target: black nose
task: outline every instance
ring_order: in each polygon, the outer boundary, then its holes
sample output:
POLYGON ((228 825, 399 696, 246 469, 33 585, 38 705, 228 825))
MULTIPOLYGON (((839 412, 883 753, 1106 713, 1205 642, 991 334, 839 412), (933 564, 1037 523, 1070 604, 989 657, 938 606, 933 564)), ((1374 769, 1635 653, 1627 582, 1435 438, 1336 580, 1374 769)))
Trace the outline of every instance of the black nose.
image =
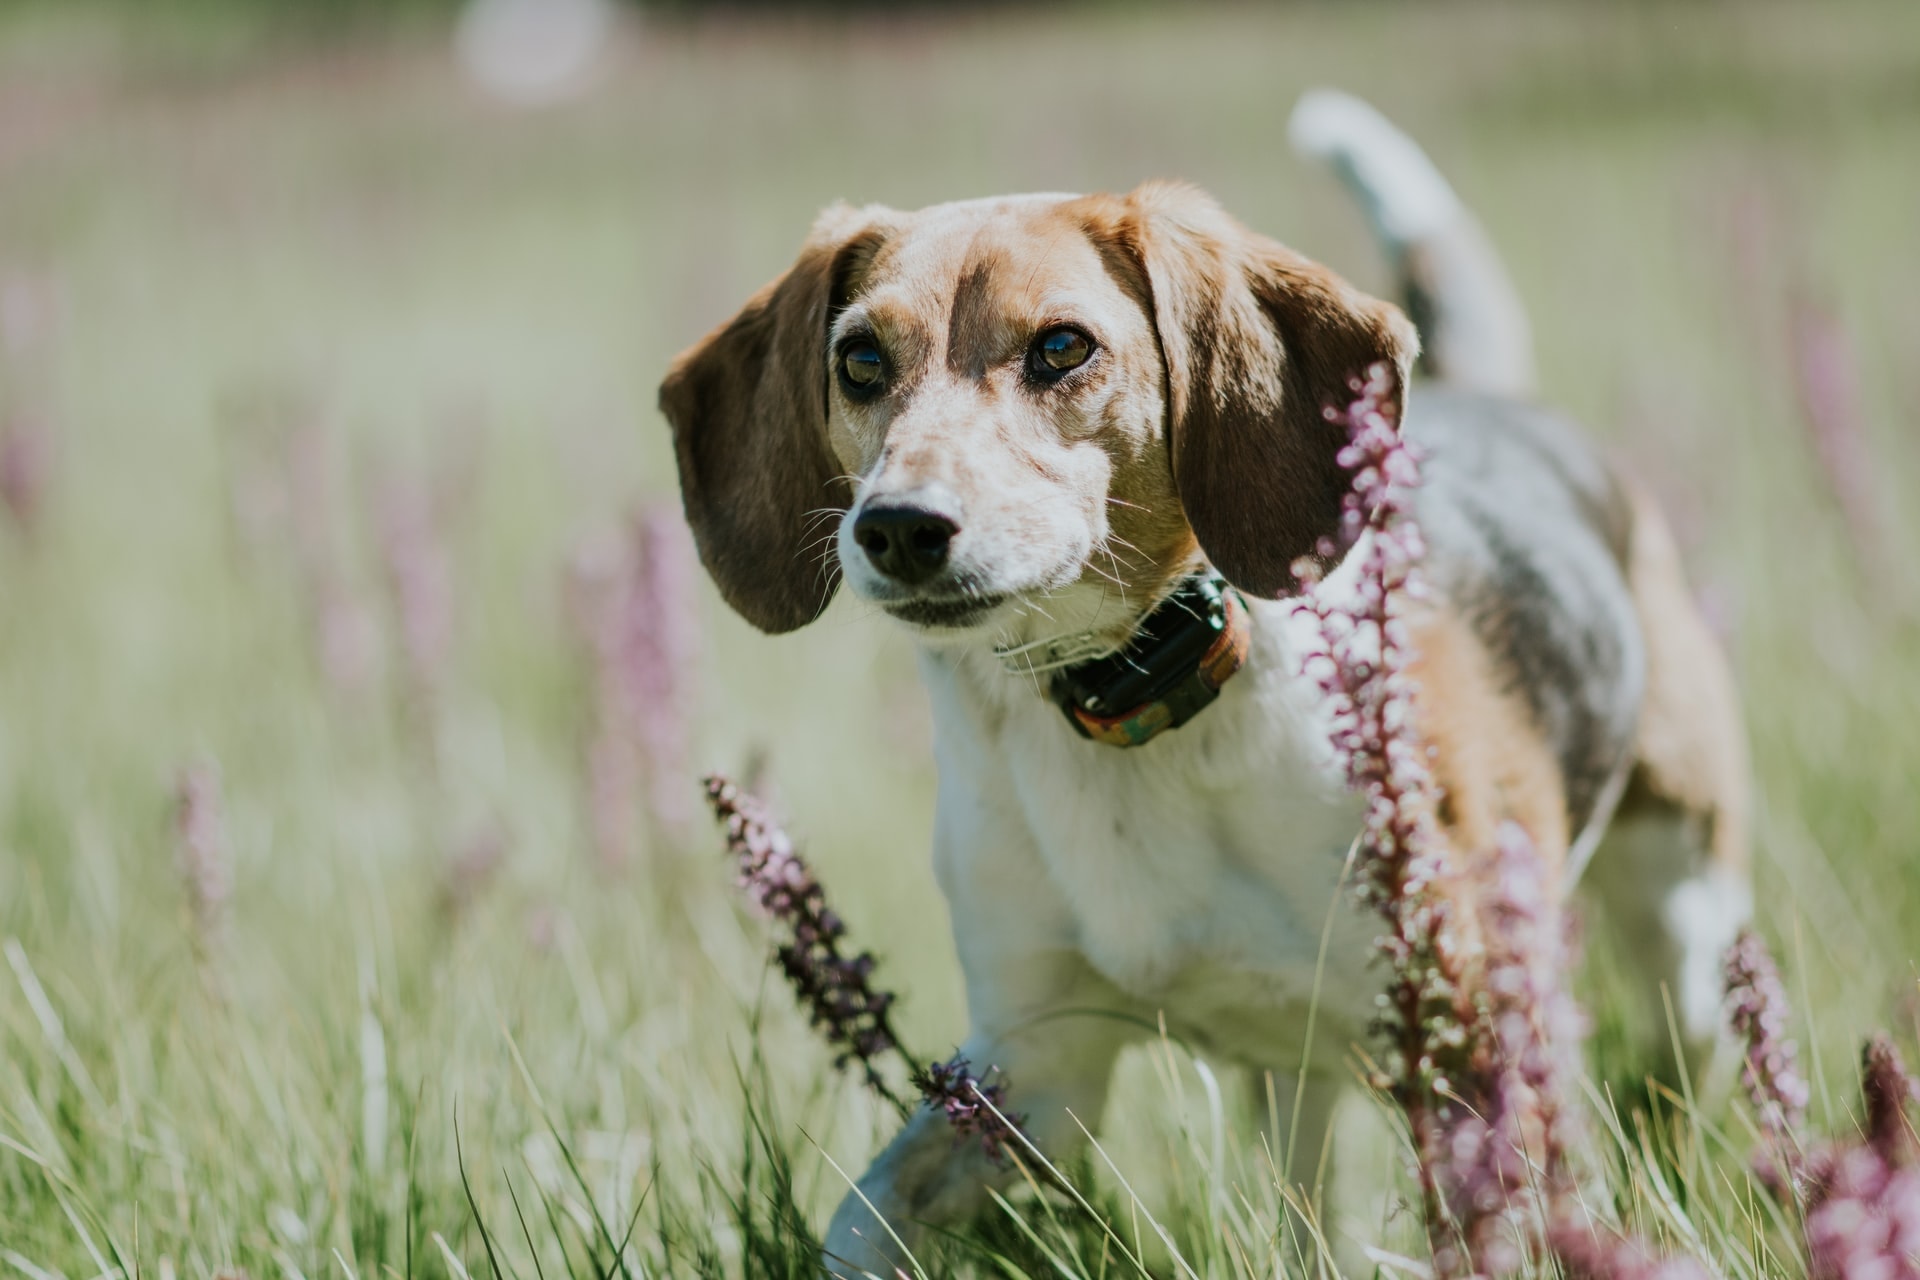
POLYGON ((959 526, 945 515, 922 507, 906 505, 883 505, 866 507, 854 523, 854 537, 879 572, 902 583, 917 584, 932 576, 946 563, 951 541, 959 526))

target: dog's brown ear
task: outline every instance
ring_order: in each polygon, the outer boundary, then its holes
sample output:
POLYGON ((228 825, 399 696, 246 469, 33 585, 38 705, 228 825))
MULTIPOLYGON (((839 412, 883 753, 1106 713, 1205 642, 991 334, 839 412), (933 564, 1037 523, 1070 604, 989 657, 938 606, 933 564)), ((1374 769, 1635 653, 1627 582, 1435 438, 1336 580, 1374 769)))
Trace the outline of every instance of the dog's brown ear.
POLYGON ((807 624, 824 610, 838 585, 839 571, 832 550, 830 515, 848 508, 852 491, 827 441, 828 326, 854 270, 881 242, 880 210, 836 206, 820 216, 793 267, 754 295, 737 315, 675 359, 660 389, 659 404, 672 429, 685 512, 704 564, 730 606, 761 630, 779 634, 807 624))
POLYGON ((1126 198, 1129 248, 1145 275, 1166 369, 1173 474, 1186 516, 1204 553, 1232 583, 1251 594, 1276 598, 1299 590, 1290 566, 1336 531, 1347 477, 1336 457, 1346 442, 1345 430, 1324 416, 1327 406, 1344 408, 1354 397, 1348 383, 1378 361, 1392 365, 1402 405, 1407 374, 1419 347, 1415 329, 1396 307, 1358 292, 1327 269, 1241 226, 1205 194, 1184 185, 1155 183, 1139 188, 1126 198))

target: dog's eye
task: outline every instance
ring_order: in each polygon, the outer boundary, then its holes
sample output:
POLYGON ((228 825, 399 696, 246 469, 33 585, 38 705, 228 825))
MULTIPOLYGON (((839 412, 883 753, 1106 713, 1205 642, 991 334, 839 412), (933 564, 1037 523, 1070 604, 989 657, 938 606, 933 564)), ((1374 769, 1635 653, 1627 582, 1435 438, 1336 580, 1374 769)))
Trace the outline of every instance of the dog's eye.
POLYGON ((1059 327, 1043 333, 1036 341, 1033 350, 1037 372, 1061 374, 1082 366, 1093 354, 1093 342, 1084 332, 1068 327, 1059 327))
POLYGON ((877 347, 869 342, 854 342, 842 351, 840 363, 841 375, 850 388, 856 391, 869 391, 877 387, 884 375, 884 361, 877 347))

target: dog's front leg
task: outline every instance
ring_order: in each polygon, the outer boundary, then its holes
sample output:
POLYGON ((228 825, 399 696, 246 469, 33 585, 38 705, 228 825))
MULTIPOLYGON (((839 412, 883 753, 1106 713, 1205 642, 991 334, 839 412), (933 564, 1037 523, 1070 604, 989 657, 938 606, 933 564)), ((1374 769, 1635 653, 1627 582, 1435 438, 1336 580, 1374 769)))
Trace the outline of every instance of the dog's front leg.
MULTIPOLYGON (((1024 1117, 1024 1130, 1049 1161, 1063 1160, 1085 1140, 1082 1128, 1097 1125, 1118 1050, 1152 1025, 1070 945, 1075 931, 1067 905, 1050 882, 1017 814, 1007 807, 1007 789, 969 788, 944 774, 935 838, 935 862, 949 905, 967 986, 972 1030, 960 1051, 977 1077, 995 1068, 1006 1084, 1005 1108, 1024 1117)), ((958 1138, 944 1112, 923 1105, 849 1192, 833 1218, 825 1244, 827 1272, 834 1276, 895 1275, 933 1226, 966 1222, 986 1206, 990 1189, 1005 1187, 1019 1175, 1013 1164, 989 1160, 978 1137, 958 1138)))
MULTIPOLYGON (((1081 1125, 1097 1124, 1116 1056, 1123 1042, 1141 1033, 1132 1022, 1091 1012, 1115 1007, 1111 992, 1085 971, 1080 957, 1058 953, 1027 960, 1028 978, 1036 967, 1053 967, 1059 980, 1049 985, 1054 998, 1046 1002, 1057 1014, 1039 1008, 977 1027, 960 1050, 977 1077, 996 1067, 1007 1084, 1004 1110, 1024 1117, 1024 1131, 1051 1163, 1066 1158, 1085 1141, 1081 1125)), ((1003 1188, 1020 1175, 1011 1160, 989 1158, 979 1137, 957 1136, 944 1111, 922 1105, 846 1196, 833 1218, 825 1243, 828 1274, 850 1278, 870 1273, 891 1278, 926 1237, 929 1227, 968 1222, 987 1205, 989 1191, 1003 1188)), ((1031 1154, 1015 1144, 1017 1156, 1031 1164, 1031 1154)))

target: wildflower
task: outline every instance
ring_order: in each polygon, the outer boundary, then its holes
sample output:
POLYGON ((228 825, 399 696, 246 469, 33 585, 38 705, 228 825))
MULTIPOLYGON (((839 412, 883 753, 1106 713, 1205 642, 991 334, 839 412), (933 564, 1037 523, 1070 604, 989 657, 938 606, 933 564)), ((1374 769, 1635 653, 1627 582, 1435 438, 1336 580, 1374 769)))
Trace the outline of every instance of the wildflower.
POLYGON ((227 907, 233 884, 218 767, 210 762, 191 765, 181 772, 176 789, 175 820, 178 865, 186 888, 199 946, 212 947, 225 932, 227 907))
POLYGON ((1567 1075, 1576 1068, 1578 1048, 1586 1033, 1586 1019, 1563 981, 1571 966, 1563 918, 1548 882, 1544 864, 1524 829, 1508 821, 1497 835, 1494 888, 1487 902, 1487 967, 1484 981, 1495 1048, 1501 1064, 1531 1098, 1540 1127, 1539 1165, 1552 1182, 1562 1179, 1573 1135, 1566 1131, 1572 1116, 1567 1093, 1567 1075))
POLYGON ((487 823, 472 832, 452 851, 445 864, 441 892, 442 905, 449 915, 458 916, 477 899, 505 863, 509 842, 508 832, 502 823, 496 820, 487 823))
POLYGON ((1567 967, 1563 924, 1538 853, 1523 829, 1509 821, 1498 834, 1483 920, 1486 947, 1477 1077, 1455 1083, 1478 1093, 1442 1111, 1436 1151, 1437 1179, 1459 1238, 1441 1244, 1435 1267, 1442 1275, 1458 1273, 1469 1257, 1482 1272, 1498 1275, 1516 1271, 1538 1242, 1544 1223, 1538 1193, 1553 1197, 1565 1190, 1570 1117, 1565 1080, 1585 1031, 1584 1017, 1561 981, 1567 967))
POLYGON ((400 649, 412 699, 417 707, 428 706, 441 681, 452 641, 454 623, 451 567, 433 498, 425 485, 397 476, 388 476, 380 485, 376 502, 380 547, 399 631, 400 649))
POLYGON ((379 628, 375 615, 341 577, 330 572, 311 585, 311 605, 322 673, 329 685, 346 694, 365 690, 373 678, 379 662, 379 628))
POLYGON ((570 611, 593 656, 595 728, 587 753, 592 826, 603 866, 620 866, 630 854, 636 797, 644 776, 649 810, 667 828, 683 826, 689 815, 683 796, 689 791, 690 691, 699 638, 696 623, 694 553, 683 519, 668 507, 653 507, 636 518, 626 541, 583 546, 569 568, 570 611))
POLYGON ((1804 297, 1796 297, 1791 306, 1789 330, 1796 395, 1816 454, 1856 546, 1864 552, 1877 552, 1882 526, 1873 481, 1875 468, 1861 410, 1859 377, 1850 336, 1840 318, 1804 297))
POLYGON ((715 815, 725 825, 728 847, 737 859, 738 881, 759 908, 788 929, 790 939, 776 948, 776 962, 829 1042, 838 1047, 837 1068, 857 1062, 871 1088, 904 1110, 905 1105, 880 1074, 878 1060, 899 1047, 889 1017, 893 994, 876 990, 871 981, 874 964, 871 954, 845 955, 840 948, 846 926, 827 905, 823 889, 784 831, 766 817, 759 804, 722 776, 711 775, 704 784, 715 815))
POLYGON ((1866 1113, 1866 1136, 1868 1144, 1887 1161, 1899 1164, 1911 1163, 1916 1153, 1916 1134, 1905 1110, 1909 1103, 1920 1101, 1920 1081, 1909 1076, 1891 1039, 1884 1033, 1878 1033, 1867 1042, 1862 1055, 1862 1089, 1866 1113))
POLYGON ((633 612, 627 656, 632 668, 626 688, 634 700, 631 710, 647 771, 650 809, 668 827, 681 827, 691 818, 684 798, 688 793, 691 713, 689 693, 700 640, 696 613, 697 557, 688 527, 676 506, 655 505, 642 512, 635 522, 637 572, 630 606, 633 612))
POLYGON ((618 624, 625 613, 619 599, 627 584, 624 547, 595 540, 576 550, 567 569, 568 614, 585 642, 592 661, 594 723, 585 751, 588 819, 594 848, 602 869, 613 872, 628 863, 633 851, 639 770, 638 750, 627 714, 630 702, 623 694, 618 624))
POLYGON ((18 414, 0 428, 0 503, 19 532, 30 539, 38 527, 44 504, 52 452, 51 438, 42 419, 28 414, 18 414))
POLYGON ((1515 1072, 1497 1072, 1472 1103, 1457 1097, 1438 1111, 1430 1155, 1438 1188, 1453 1228, 1439 1234, 1434 1245, 1434 1271, 1439 1276, 1456 1276, 1477 1272, 1495 1276, 1517 1273, 1539 1232, 1539 1217, 1529 1186, 1530 1168, 1525 1136, 1520 1132, 1523 1108, 1515 1072))
POLYGON ((602 869, 611 873, 626 865, 634 843, 634 783, 637 770, 631 744, 624 736, 602 725, 587 746, 588 821, 593 845, 602 869))
POLYGON ((1796 1186, 1802 1195, 1809 1274, 1814 1280, 1920 1280, 1920 1169, 1914 1166, 1916 1147, 1906 1107, 1920 1095, 1920 1087, 1907 1075, 1889 1038, 1882 1034, 1869 1040, 1862 1054, 1862 1089, 1866 1112, 1864 1142, 1829 1144, 1802 1161, 1796 1186))
POLYGON ((1023 1140, 1025 1117, 1007 1110, 1005 1079, 994 1080, 999 1068, 990 1066, 983 1076, 974 1077, 969 1059, 958 1054, 943 1063, 933 1063, 916 1075, 913 1082, 927 1104, 943 1111, 955 1133, 956 1144, 977 1138, 987 1159, 1002 1164, 1023 1140))
POLYGON ((302 417, 285 432, 283 443, 287 508, 296 566, 307 603, 316 653, 323 677, 338 692, 353 694, 365 690, 376 674, 379 625, 341 570, 336 550, 332 474, 332 439, 323 419, 305 410, 302 417))
POLYGON ((1896 1164, 1868 1145, 1846 1147, 1831 1156, 1810 1180, 1805 1221, 1810 1280, 1920 1280, 1920 1168, 1896 1164))
POLYGON ((1693 1259, 1662 1256, 1640 1239, 1618 1234, 1603 1235, 1598 1225, 1567 1220, 1555 1224, 1548 1239, 1551 1252, 1560 1265, 1564 1280, 1710 1280, 1708 1271, 1693 1259))
POLYGON ((1797 1047, 1787 1032, 1790 1007, 1775 964, 1763 940, 1751 930, 1743 930, 1724 956, 1724 979, 1728 1024, 1746 1049, 1742 1081, 1766 1142, 1774 1166, 1763 1171, 1763 1177, 1797 1180, 1801 1164, 1801 1136, 1804 1129, 1809 1090, 1796 1065, 1797 1047))
POLYGON ((1305 558, 1293 567, 1308 589, 1297 606, 1315 621, 1320 643, 1305 662, 1305 673, 1324 693, 1331 711, 1331 740, 1351 787, 1366 801, 1355 879, 1359 898, 1386 926, 1377 946, 1390 974, 1376 1029, 1386 1041, 1384 1083, 1401 1107, 1412 1131, 1429 1229, 1439 1232, 1444 1221, 1433 1146, 1449 1080, 1468 1073, 1470 1011, 1463 991, 1448 900, 1435 887, 1445 873, 1445 846, 1437 821, 1438 790, 1426 766, 1426 750, 1415 729, 1411 647, 1403 616, 1406 602, 1424 592, 1416 571, 1425 548, 1407 496, 1419 482, 1418 458, 1399 433, 1393 395, 1397 373, 1383 362, 1349 384, 1356 397, 1346 410, 1326 409, 1328 421, 1345 424, 1351 439, 1338 458, 1352 476, 1337 535, 1318 549, 1324 561, 1346 546, 1358 560, 1352 585, 1338 590, 1305 558))

